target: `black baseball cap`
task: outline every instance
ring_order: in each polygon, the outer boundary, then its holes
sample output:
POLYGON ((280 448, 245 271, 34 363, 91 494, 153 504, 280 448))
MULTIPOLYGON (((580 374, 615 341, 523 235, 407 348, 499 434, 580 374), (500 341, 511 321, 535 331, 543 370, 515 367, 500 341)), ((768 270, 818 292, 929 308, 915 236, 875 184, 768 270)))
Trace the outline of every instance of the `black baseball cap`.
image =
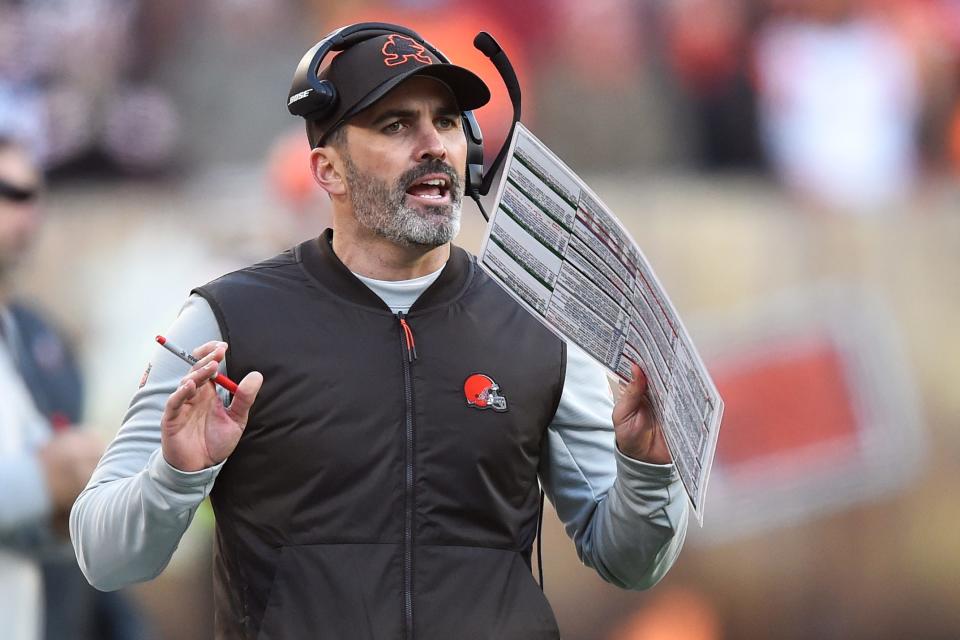
POLYGON ((417 40, 401 34, 389 34, 362 41, 339 53, 326 68, 318 74, 319 79, 331 81, 337 92, 337 102, 333 111, 322 119, 315 119, 306 126, 311 147, 316 147, 337 127, 377 101, 402 82, 413 76, 424 76, 439 80, 449 88, 461 110, 468 111, 485 105, 490 100, 490 91, 481 78, 466 68, 443 62, 417 40))

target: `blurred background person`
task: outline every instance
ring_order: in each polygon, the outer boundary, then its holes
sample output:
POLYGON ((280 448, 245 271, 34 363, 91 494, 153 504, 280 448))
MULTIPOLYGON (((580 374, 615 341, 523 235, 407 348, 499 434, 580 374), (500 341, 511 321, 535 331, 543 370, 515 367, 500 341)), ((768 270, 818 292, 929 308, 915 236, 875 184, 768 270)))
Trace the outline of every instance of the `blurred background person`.
POLYGON ((710 0, 678 0, 663 5, 663 14, 659 21, 662 26, 665 69, 678 88, 680 101, 689 104, 691 129, 694 137, 692 153, 695 166, 710 171, 758 170, 763 164, 757 133, 756 96, 751 83, 751 37, 759 13, 756 7, 745 0, 728 0, 720 3, 710 0))
POLYGON ((15 296, 14 271, 36 237, 41 220, 40 199, 42 176, 27 147, 10 137, 0 136, 0 621, 5 639, 28 640, 72 638, 94 640, 145 638, 145 629, 121 595, 96 593, 82 578, 66 538, 66 519, 73 502, 89 478, 103 450, 103 439, 88 429, 79 428, 83 402, 80 374, 70 350, 48 320, 15 296))
POLYGON ((760 96, 760 123, 768 155, 784 184, 815 206, 842 212, 877 213, 904 202, 914 191, 919 171, 918 130, 922 101, 917 58, 891 23, 872 11, 865 0, 806 0, 785 3, 769 17, 757 40, 756 65, 760 96))
POLYGON ((143 3, 139 0, 23 0, 0 3, 0 119, 16 122, 19 130, 30 132, 42 163, 48 171, 74 175, 154 174, 168 169, 179 138, 179 114, 167 93, 144 77, 144 69, 149 69, 156 49, 163 46, 162 29, 146 29, 143 3), (145 118, 151 122, 149 129, 139 126, 145 118))

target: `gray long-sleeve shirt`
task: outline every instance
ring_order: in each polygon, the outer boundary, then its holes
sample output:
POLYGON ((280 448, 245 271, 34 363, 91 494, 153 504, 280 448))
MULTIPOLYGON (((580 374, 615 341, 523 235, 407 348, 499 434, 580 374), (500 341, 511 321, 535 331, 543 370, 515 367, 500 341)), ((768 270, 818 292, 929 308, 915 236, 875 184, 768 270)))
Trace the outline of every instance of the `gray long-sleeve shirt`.
MULTIPOLYGON (((689 517, 685 495, 674 465, 654 465, 632 459, 617 451, 611 419, 613 402, 604 370, 571 344, 560 405, 548 430, 540 467, 541 482, 584 563, 596 569, 602 578, 623 588, 645 588, 654 585, 672 565, 682 546, 689 517)), ((189 366, 158 346, 152 357, 145 383, 135 394, 118 435, 109 446, 87 486, 74 505, 70 519, 71 536, 80 566, 89 581, 99 589, 110 590, 155 577, 165 568, 199 505, 212 489, 222 464, 193 473, 178 471, 163 459, 160 440, 160 421, 167 398, 174 392, 189 366)), ((212 310, 204 299, 192 295, 165 336, 172 342, 188 349, 222 337, 212 310)), ((406 311, 440 272, 413 281, 385 282, 362 278, 392 309, 406 311)))

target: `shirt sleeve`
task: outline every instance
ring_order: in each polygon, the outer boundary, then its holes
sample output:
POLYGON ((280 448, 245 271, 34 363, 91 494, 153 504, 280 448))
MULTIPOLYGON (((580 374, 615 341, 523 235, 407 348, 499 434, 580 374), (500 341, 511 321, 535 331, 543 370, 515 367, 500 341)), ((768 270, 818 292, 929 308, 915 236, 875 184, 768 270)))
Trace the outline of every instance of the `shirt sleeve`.
MULTIPOLYGON (((161 449, 160 423, 166 401, 189 370, 190 366, 158 345, 152 355, 144 383, 134 396, 116 437, 108 447, 86 487, 75 503, 70 516, 71 537, 80 567, 90 583, 101 590, 115 590, 129 584, 154 578, 165 568, 200 504, 210 492, 222 464, 195 472, 182 472, 164 461, 161 449)), ((170 341, 189 350, 208 341, 221 339, 219 327, 208 303, 201 297, 194 295, 189 298, 166 335, 170 341)), ((218 390, 225 403, 229 396, 222 390, 218 390)))
POLYGON ((656 584, 673 564, 682 546, 688 522, 687 502, 682 485, 673 464, 661 465, 647 463, 630 458, 616 448, 612 419, 613 400, 604 370, 575 345, 569 345, 566 377, 560 403, 546 436, 546 448, 541 458, 540 474, 543 487, 575 545, 580 559, 598 572, 603 579, 622 588, 644 589, 656 584))

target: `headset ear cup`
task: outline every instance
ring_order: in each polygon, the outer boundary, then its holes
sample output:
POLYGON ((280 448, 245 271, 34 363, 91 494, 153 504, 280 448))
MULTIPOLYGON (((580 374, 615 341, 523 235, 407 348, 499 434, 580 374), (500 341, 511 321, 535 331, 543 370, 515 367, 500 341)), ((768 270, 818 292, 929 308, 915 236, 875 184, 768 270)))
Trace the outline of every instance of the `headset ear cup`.
POLYGON ((484 168, 483 161, 483 146, 468 142, 468 148, 467 169, 466 173, 467 177, 466 193, 470 194, 479 189, 483 179, 483 172, 484 168))
POLYGON ((479 189, 483 180, 484 164, 483 138, 477 120, 472 112, 466 112, 461 115, 467 143, 466 176, 465 194, 470 195, 479 189))
POLYGON ((292 102, 288 102, 288 110, 293 115, 303 117, 308 120, 321 119, 335 107, 337 100, 337 95, 333 84, 326 80, 318 80, 300 94, 296 94, 291 97, 292 102), (292 100, 298 95, 303 95, 298 100, 292 100))

